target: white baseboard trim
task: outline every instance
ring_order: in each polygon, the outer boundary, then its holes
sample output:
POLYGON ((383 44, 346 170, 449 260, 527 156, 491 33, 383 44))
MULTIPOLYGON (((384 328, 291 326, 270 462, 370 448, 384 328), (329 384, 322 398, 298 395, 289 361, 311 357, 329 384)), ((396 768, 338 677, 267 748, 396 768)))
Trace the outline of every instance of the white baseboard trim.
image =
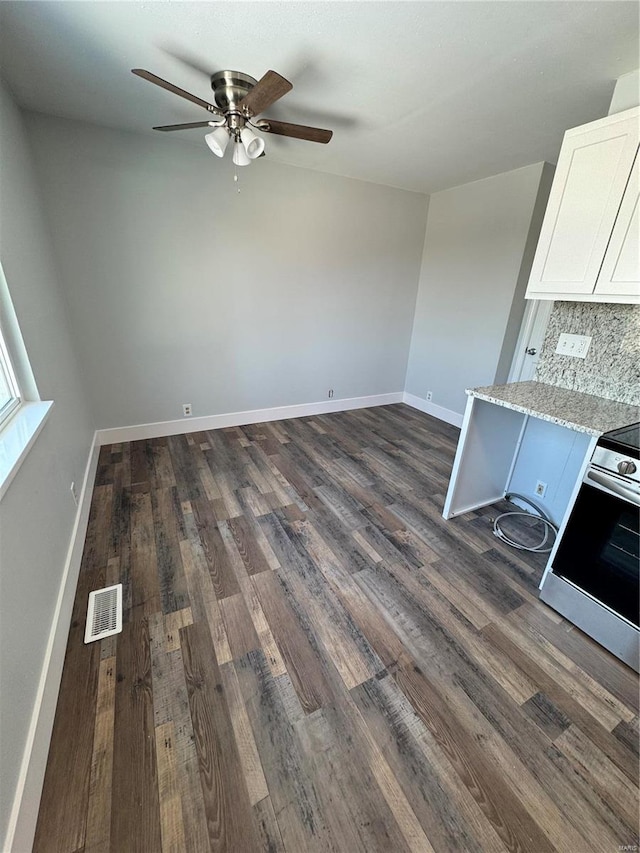
POLYGON ((501 491, 491 498, 471 504, 465 507, 457 509, 454 511, 447 514, 443 513, 443 517, 447 520, 482 508, 488 506, 504 499, 504 491, 501 491))
POLYGON ((198 417, 112 428, 97 430, 98 444, 103 445, 237 426, 358 409, 403 402, 404 396, 403 391, 352 398, 333 399, 317 402, 198 417))
POLYGON ((86 533, 93 489, 98 464, 99 446, 96 432, 93 439, 85 471, 77 510, 73 526, 41 672, 13 803, 3 848, 5 852, 23 853, 32 849, 59 689, 64 661, 69 628, 86 533))
POLYGON ((462 426, 463 419, 463 415, 454 411, 425 400, 407 392, 403 393, 403 402, 410 406, 459 428, 462 426))

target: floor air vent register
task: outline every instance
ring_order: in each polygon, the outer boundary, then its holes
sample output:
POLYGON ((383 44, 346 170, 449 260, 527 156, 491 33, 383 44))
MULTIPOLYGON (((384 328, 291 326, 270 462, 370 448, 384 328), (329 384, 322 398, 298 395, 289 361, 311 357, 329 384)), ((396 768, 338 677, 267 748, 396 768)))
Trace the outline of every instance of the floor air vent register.
POLYGON ((84 642, 89 643, 122 632, 122 583, 91 592, 89 598, 84 642))

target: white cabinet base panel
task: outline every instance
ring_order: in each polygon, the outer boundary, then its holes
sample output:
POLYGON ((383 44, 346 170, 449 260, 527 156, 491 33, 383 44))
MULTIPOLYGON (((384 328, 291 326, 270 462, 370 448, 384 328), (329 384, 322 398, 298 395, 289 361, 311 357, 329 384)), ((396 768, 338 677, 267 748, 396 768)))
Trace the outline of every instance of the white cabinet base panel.
POLYGON ((461 436, 459 441, 443 513, 444 518, 450 518, 495 502, 503 498, 517 452, 527 415, 470 396, 467 402, 461 436))

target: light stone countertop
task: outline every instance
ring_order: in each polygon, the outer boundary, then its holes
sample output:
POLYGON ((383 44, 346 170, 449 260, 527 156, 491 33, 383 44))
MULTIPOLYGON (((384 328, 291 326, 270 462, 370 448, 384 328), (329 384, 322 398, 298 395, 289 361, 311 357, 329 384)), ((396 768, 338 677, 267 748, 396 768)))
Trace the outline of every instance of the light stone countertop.
POLYGON ((572 390, 535 381, 526 381, 513 383, 475 388, 465 390, 468 395, 554 423, 571 429, 598 437, 604 433, 637 422, 640 418, 639 409, 635 406, 572 390))

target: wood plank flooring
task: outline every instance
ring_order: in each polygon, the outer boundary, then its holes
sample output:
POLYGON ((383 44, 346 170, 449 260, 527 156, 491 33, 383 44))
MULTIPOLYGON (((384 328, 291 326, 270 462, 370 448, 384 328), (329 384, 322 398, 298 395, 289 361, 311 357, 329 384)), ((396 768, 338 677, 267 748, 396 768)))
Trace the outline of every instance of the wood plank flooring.
POLYGON ((545 559, 507 548, 490 533, 494 507, 445 523, 440 514, 459 431, 403 405, 398 405, 102 447, 34 846, 36 853, 168 853, 176 851, 227 853, 303 853, 307 851, 423 853, 522 851, 528 853, 636 850, 638 842, 638 685, 636 675, 538 600, 537 587, 545 559), (125 585, 123 633, 91 645, 82 644, 88 591, 120 581, 125 585))

